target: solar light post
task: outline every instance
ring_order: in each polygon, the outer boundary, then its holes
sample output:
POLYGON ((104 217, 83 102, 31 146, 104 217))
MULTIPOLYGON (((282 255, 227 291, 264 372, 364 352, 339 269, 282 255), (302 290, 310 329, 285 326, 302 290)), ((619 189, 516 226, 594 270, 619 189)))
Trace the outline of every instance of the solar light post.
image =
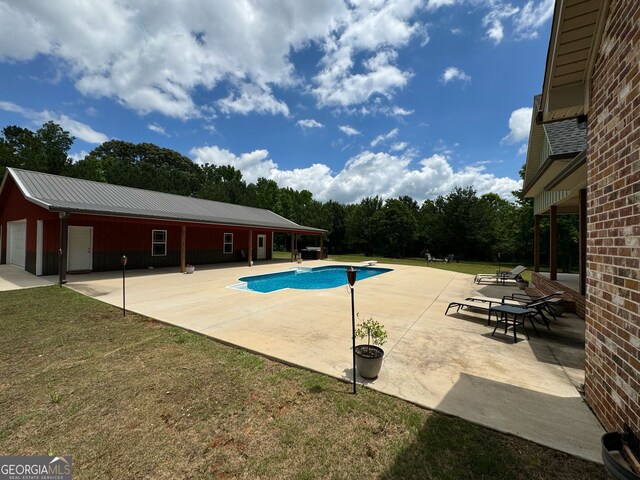
POLYGON ((351 299, 352 326, 352 346, 353 368, 352 372, 353 378, 353 394, 356 394, 356 362, 355 339, 355 320, 354 297, 354 285, 356 282, 356 272, 351 266, 347 271, 347 279, 350 287, 351 299))
POLYGON ((122 308, 123 318, 125 315, 125 268, 127 264, 128 259, 127 259, 126 255, 123 255, 120 260, 120 261, 122 268, 122 280, 123 284, 122 291, 122 308))

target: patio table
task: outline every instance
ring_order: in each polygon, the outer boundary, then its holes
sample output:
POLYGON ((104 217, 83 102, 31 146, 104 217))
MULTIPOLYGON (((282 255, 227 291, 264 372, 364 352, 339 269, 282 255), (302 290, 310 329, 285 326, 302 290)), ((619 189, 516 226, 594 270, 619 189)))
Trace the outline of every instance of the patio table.
POLYGON ((489 307, 489 318, 493 312, 496 314, 496 326, 493 331, 492 336, 494 335, 500 323, 504 323, 506 335, 508 328, 513 328, 514 344, 518 341, 517 337, 516 326, 521 325, 528 340, 529 336, 525 326, 525 320, 528 318, 537 335, 539 334, 533 321, 533 317, 537 312, 533 310, 519 306, 509 305, 498 305, 489 307), (520 321, 517 320, 520 316, 520 321), (512 325, 510 327, 510 321, 512 325))

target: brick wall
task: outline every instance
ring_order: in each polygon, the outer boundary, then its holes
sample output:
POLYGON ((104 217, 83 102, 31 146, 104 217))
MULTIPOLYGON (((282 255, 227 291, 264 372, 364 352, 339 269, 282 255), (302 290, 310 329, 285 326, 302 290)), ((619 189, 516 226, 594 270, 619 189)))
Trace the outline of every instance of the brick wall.
POLYGON ((621 430, 623 424, 628 424, 636 433, 640 432, 640 222, 640 0, 612 0, 592 79, 589 117, 588 170, 587 300, 585 309, 586 331, 586 398, 607 430, 621 430))
POLYGON ((532 283, 538 291, 541 296, 557 291, 563 291, 565 292, 562 298, 568 302, 568 305, 566 311, 575 313, 583 319, 585 316, 585 297, 578 292, 574 291, 561 283, 557 281, 553 281, 545 276, 535 272, 532 272, 532 283))

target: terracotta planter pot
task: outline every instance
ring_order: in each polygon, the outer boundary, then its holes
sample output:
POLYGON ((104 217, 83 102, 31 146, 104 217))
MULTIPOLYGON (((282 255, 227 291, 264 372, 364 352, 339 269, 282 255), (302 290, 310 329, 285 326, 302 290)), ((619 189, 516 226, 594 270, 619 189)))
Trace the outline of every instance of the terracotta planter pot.
POLYGON ((356 368, 357 372, 362 378, 371 379, 377 378, 381 368, 384 354, 384 350, 376 346, 370 345, 359 345, 355 347, 356 359, 356 368))

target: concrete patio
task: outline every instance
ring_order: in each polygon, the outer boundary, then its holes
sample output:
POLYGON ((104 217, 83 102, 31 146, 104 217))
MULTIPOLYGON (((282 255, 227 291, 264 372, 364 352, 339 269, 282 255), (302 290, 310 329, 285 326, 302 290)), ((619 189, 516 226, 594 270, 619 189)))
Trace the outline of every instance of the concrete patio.
MULTIPOLYGON (((472 276, 425 267, 386 265, 394 268, 391 272, 358 282, 355 287, 356 310, 363 317, 372 316, 386 326, 389 334, 383 368, 378 380, 366 382, 369 387, 431 409, 455 416, 590 460, 601 462, 599 440, 603 430, 576 389, 584 380, 584 321, 569 314, 553 323, 551 332, 539 326, 540 336, 527 340, 519 332, 520 341, 514 345, 512 335, 497 334, 492 338, 493 326, 487 327, 485 314, 468 312, 444 316, 447 303, 473 295, 498 297, 518 290, 511 287, 474 285, 472 276)), ((351 379, 351 345, 350 296, 346 287, 323 290, 283 290, 266 295, 226 288, 243 276, 293 268, 293 264, 272 262, 248 266, 198 266, 194 275, 181 274, 172 269, 127 272, 127 309, 149 316, 276 359, 343 379, 351 379)), ((68 287, 118 307, 122 301, 122 279, 120 271, 68 276, 68 287)), ((306 261, 303 266, 327 265, 332 262, 306 261)))
POLYGON ((51 277, 39 277, 26 272, 17 266, 2 264, 4 265, 0 265, 0 291, 4 291, 50 285, 57 282, 51 277))

